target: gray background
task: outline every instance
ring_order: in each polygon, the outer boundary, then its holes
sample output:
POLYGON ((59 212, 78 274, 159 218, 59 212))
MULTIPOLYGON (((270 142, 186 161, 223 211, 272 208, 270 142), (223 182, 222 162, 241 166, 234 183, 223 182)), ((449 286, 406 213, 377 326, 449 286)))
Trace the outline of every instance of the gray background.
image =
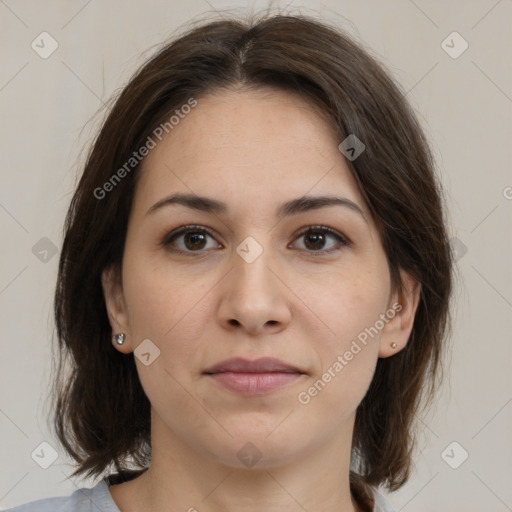
POLYGON ((178 27, 195 17, 229 8, 235 13, 289 5, 287 13, 302 12, 333 20, 369 48, 403 86, 432 144, 449 203, 451 235, 459 252, 454 331, 448 376, 433 411, 424 418, 415 471, 407 485, 388 499, 402 511, 512 511, 511 463, 512 457, 511 315, 512 311, 511 232, 512 193, 511 154, 512 68, 510 55, 512 0, 436 1, 417 0, 292 2, 154 1, 26 1, 0 0, 0 79, 2 182, 0 193, 0 218, 2 245, 0 271, 1 379, 0 433, 0 504, 5 508, 34 499, 69 494, 80 486, 91 487, 96 482, 66 478, 73 471, 69 460, 48 432, 46 401, 51 367, 52 303, 64 217, 84 154, 103 115, 98 112, 110 95, 124 85, 136 68, 178 27), (50 49, 49 36, 39 36, 45 30, 58 42, 58 49, 45 60, 30 46, 34 40, 39 52, 50 49), (58 458, 45 470, 41 466, 52 451, 44 442, 55 448, 58 458), (456 31, 470 46, 455 59, 464 42, 449 35, 456 31), (470 455, 462 464, 464 451, 470 455))

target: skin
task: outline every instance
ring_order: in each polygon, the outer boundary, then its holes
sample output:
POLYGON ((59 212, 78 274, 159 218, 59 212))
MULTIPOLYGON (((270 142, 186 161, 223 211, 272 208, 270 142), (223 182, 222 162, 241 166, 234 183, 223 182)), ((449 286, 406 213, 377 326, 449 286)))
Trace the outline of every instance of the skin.
POLYGON ((152 462, 148 471, 133 481, 109 487, 113 498, 123 512, 183 510, 207 512, 360 511, 350 492, 348 476, 355 411, 370 385, 378 358, 391 357, 407 345, 419 297, 419 285, 405 273, 403 294, 391 289, 390 274, 378 231, 338 146, 341 142, 310 104, 292 93, 272 90, 219 92, 198 98, 198 104, 146 157, 130 215, 120 281, 108 268, 101 279, 113 333, 125 332, 126 341, 115 349, 127 355, 148 337, 161 353, 148 367, 135 357, 140 381, 152 405, 152 462), (248 398, 225 389, 201 373, 214 364, 237 355, 252 360, 262 356, 275 357, 299 367, 306 373, 293 383, 262 396, 248 398), (365 328, 369 328, 398 301, 402 309, 389 321, 307 405, 296 398, 318 380, 365 328), (345 206, 330 206, 277 219, 275 212, 283 202, 303 196, 339 195, 359 205, 365 217, 345 206), (168 195, 179 192, 210 197, 227 204, 227 213, 200 212, 181 205, 170 205, 146 214, 150 207, 168 195), (189 252, 182 255, 161 243, 169 233, 189 223, 209 229, 213 235, 191 240, 182 235, 174 240, 174 248, 189 252), (244 260, 235 250, 250 235, 264 250, 251 264, 244 260), (322 242, 302 231, 317 225, 330 227, 352 243, 343 246, 330 234, 322 242), (236 454, 250 441, 262 454, 255 466, 247 467, 236 454), (332 251, 318 257, 314 250, 332 251))

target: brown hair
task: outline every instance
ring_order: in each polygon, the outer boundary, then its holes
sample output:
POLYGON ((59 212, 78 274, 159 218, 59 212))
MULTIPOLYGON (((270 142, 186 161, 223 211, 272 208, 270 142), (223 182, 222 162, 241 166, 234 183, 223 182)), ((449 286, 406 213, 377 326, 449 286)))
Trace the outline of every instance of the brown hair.
POLYGON ((55 297, 55 314, 60 360, 55 382, 54 425, 59 441, 79 465, 73 476, 85 473, 88 477, 101 474, 113 464, 121 476, 131 467, 147 469, 150 459, 150 404, 140 384, 132 354, 122 355, 111 345, 111 330, 101 285, 101 272, 108 267, 120 270, 128 219, 140 164, 110 188, 108 196, 98 199, 97 192, 176 108, 204 94, 223 89, 272 87, 293 92, 314 103, 339 135, 340 142, 353 133, 367 146, 357 159, 347 162, 378 225, 387 257, 393 286, 401 290, 400 269, 410 273, 421 285, 420 299, 408 345, 393 357, 379 359, 371 386, 358 408, 354 430, 351 481, 353 491, 370 496, 370 487, 384 485, 396 491, 409 477, 414 439, 414 417, 424 397, 427 404, 437 387, 442 351, 449 329, 453 258, 446 233, 441 186, 435 174, 433 159, 426 138, 403 92, 375 58, 339 29, 307 16, 268 15, 246 21, 231 19, 205 23, 186 32, 153 55, 122 90, 106 118, 91 149, 67 215, 55 297), (64 376, 64 356, 70 356, 70 375, 64 376))

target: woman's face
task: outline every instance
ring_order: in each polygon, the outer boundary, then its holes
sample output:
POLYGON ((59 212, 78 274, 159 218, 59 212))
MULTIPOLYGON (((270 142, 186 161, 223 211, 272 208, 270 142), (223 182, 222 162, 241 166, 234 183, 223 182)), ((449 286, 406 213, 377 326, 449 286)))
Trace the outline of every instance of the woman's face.
POLYGON ((260 467, 285 463, 327 445, 351 438, 356 409, 369 387, 378 357, 387 357, 404 347, 411 326, 401 323, 397 298, 391 291, 388 264, 376 227, 338 147, 340 142, 322 119, 300 98, 281 91, 224 92, 197 98, 198 103, 147 156, 132 204, 122 267, 122 289, 106 286, 107 304, 115 332, 126 332, 127 340, 118 350, 127 353, 134 350, 139 379, 152 405, 153 441, 191 450, 234 467, 244 467, 243 449, 261 454, 260 467), (302 373, 282 377, 285 384, 272 389, 254 388, 246 394, 223 386, 222 377, 204 373, 213 365, 236 356, 252 361, 262 357, 274 357, 299 369, 302 373), (340 197, 340 203, 326 206, 299 198, 340 197), (187 207, 183 202, 160 202, 179 193, 193 199, 187 207), (188 234, 176 231, 193 224, 188 234), (400 345, 395 351, 389 347, 393 341, 400 345))

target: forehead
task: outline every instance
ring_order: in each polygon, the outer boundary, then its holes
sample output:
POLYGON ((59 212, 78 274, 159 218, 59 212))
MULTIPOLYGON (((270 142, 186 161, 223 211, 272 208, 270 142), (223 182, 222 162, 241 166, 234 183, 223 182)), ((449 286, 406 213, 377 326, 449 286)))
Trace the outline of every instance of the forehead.
POLYGON ((197 106, 181 116, 178 123, 162 139, 144 160, 135 198, 135 208, 148 207, 164 195, 176 191, 219 197, 227 203, 254 204, 270 203, 274 197, 278 202, 310 193, 323 193, 342 192, 345 197, 364 204, 354 179, 338 147, 340 141, 330 126, 312 104, 295 94, 277 90, 257 91, 222 91, 197 98, 197 106))

